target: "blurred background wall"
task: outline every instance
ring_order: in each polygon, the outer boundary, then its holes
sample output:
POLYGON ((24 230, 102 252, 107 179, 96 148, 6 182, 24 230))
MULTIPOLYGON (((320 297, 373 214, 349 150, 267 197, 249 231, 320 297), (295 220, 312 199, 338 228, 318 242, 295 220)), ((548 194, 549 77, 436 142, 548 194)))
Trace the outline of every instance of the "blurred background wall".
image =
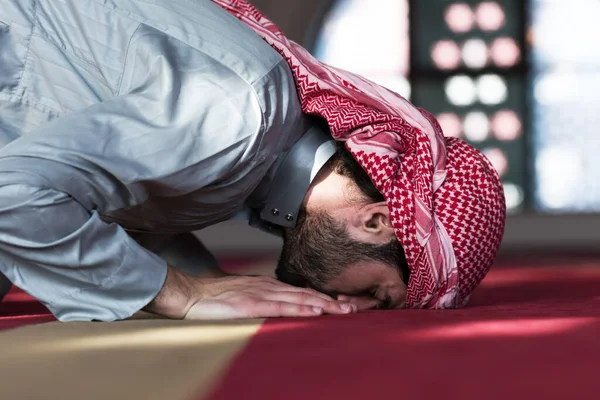
MULTIPOLYGON (((600 250, 600 55, 600 48, 596 42, 600 34, 600 1, 596 0, 321 0, 253 0, 254 4, 279 26, 289 38, 302 44, 322 61, 362 75, 395 91, 437 116, 447 136, 458 136, 480 149, 489 157, 503 178, 509 214, 503 248, 504 252, 528 250, 600 250)), ((280 241, 247 227, 244 222, 235 221, 221 224, 198 233, 207 246, 218 254, 278 251, 280 241)))

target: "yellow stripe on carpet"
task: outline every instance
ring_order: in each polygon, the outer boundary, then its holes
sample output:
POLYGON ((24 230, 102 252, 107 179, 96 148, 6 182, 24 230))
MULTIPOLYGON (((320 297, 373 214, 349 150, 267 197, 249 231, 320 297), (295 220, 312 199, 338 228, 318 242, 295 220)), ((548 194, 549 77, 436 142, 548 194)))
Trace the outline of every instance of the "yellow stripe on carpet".
POLYGON ((0 333, 0 399, 121 400, 145 400, 162 399, 177 400, 200 399, 207 395, 234 358, 245 346, 261 325, 264 320, 253 320, 220 322, 178 321, 158 319, 136 319, 110 323, 91 322, 61 323, 57 322, 25 327, 0 333))

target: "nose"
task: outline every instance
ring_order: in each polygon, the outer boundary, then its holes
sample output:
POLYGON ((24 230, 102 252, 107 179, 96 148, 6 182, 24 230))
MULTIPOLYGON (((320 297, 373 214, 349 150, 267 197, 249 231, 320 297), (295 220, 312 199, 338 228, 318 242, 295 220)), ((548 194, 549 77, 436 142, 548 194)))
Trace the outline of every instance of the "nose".
POLYGON ((400 285, 391 285, 386 292, 386 302, 388 302, 389 307, 386 308, 395 309, 400 309, 405 308, 406 300, 406 290, 404 286, 400 285))

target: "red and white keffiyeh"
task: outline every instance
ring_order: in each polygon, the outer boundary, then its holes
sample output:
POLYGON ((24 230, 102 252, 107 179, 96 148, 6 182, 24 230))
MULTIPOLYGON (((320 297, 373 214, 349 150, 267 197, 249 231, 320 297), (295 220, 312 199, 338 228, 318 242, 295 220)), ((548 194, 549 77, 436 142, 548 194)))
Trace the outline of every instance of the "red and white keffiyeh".
POLYGON ((453 138, 445 138, 435 118, 425 110, 419 109, 400 96, 359 76, 321 63, 299 45, 287 39, 277 26, 244 0, 212 0, 217 4, 248 25, 287 60, 292 70, 304 113, 319 115, 327 120, 333 136, 336 140, 343 141, 361 166, 366 170, 376 187, 385 197, 397 237, 404 249, 411 273, 406 302, 407 308, 457 308, 467 303, 470 294, 487 273, 496 255, 503 235, 506 213, 503 189, 498 175, 486 157, 463 141, 453 138))

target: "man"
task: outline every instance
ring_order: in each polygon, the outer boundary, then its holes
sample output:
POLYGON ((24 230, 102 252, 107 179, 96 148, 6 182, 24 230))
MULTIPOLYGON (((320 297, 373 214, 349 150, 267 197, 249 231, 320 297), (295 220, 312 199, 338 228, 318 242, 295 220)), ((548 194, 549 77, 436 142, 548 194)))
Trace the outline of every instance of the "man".
POLYGON ((60 320, 112 320, 125 318, 142 308, 168 317, 209 319, 350 313, 360 307, 455 307, 464 304, 491 264, 502 235, 504 212, 499 180, 485 159, 461 142, 445 144, 436 122, 398 96, 318 64, 296 45, 290 43, 263 17, 244 1, 165 1, 98 1, 2 0, 0 19, 0 140, 6 144, 0 151, 0 270, 9 280, 43 301, 60 320), (261 277, 197 278, 167 265, 166 261, 149 250, 157 244, 152 235, 178 235, 241 215, 256 216, 283 226, 284 248, 277 272, 280 279, 296 286, 261 277), (330 130, 335 139, 346 142, 346 147, 319 157, 322 141, 316 141, 309 184, 303 190, 296 215, 268 206, 272 191, 277 199, 281 176, 297 176, 303 168, 290 168, 287 161, 311 146, 301 144, 313 129, 330 130), (476 228, 463 221, 476 210, 476 228), (320 122, 305 115, 312 114, 327 121, 328 128, 319 128, 320 122), (466 199, 452 198, 461 189, 466 199), (472 241, 476 229, 483 240, 472 241), (407 169, 399 172, 400 160, 407 169))

